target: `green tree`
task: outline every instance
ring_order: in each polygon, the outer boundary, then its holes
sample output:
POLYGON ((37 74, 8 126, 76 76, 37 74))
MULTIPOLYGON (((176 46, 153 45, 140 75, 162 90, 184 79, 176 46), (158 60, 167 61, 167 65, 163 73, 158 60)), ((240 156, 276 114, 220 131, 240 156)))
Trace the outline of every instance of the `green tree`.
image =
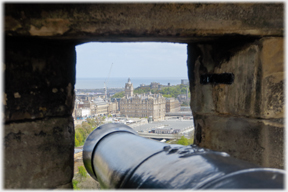
POLYGON ((73 179, 72 182, 74 191, 75 190, 79 190, 79 187, 77 187, 78 181, 77 181, 73 179))
MULTIPOLYGON (((94 118, 87 118, 88 125, 89 124, 90 124, 92 128, 92 130, 93 130, 102 124, 103 124, 103 118, 98 116, 94 118)), ((108 117, 112 117, 111 113, 108 117)))
POLYGON ((75 129, 75 145, 76 147, 79 146, 83 145, 85 141, 85 140, 92 130, 89 132, 90 131, 84 128, 80 125, 77 125, 75 129))
MULTIPOLYGON (((85 138, 86 138, 87 134, 87 132, 83 129, 85 128, 80 127, 75 130, 76 134, 78 131, 79 133, 82 137, 81 141, 82 140, 85 138)), ((80 137, 80 136, 79 135, 79 137, 80 137)), ((79 141, 80 143, 80 140, 79 141)))
POLYGON ((189 145, 189 142, 187 138, 183 136, 177 141, 177 144, 183 145, 187 146, 185 145, 189 145))
POLYGON ((189 140, 189 145, 193 144, 194 142, 194 131, 191 131, 189 134, 190 139, 189 140))
POLYGON ((105 117, 102 117, 88 118, 86 123, 84 120, 81 125, 76 125, 75 130, 75 147, 83 145, 86 139, 91 132, 96 128, 102 124, 106 117, 104 116, 105 117))
POLYGON ((120 98, 124 97, 125 93, 126 92, 122 91, 117 93, 116 93, 110 98, 120 98))
POLYGON ((163 97, 167 98, 171 98, 172 96, 169 94, 163 94, 163 97))
POLYGON ((81 176, 86 177, 87 177, 87 173, 86 169, 82 166, 81 166, 77 168, 79 169, 78 170, 81 176))
POLYGON ((95 119, 91 118, 87 118, 86 122, 87 120, 88 124, 92 125, 90 126, 93 127, 97 126, 97 121, 96 123, 95 119))
POLYGON ((75 145, 76 147, 80 146, 84 144, 84 139, 82 139, 86 137, 83 137, 83 133, 80 129, 76 129, 75 132, 75 145))
POLYGON ((95 121, 97 126, 95 127, 97 127, 103 124, 103 120, 102 117, 97 116, 96 118, 95 116, 95 121))
MULTIPOLYGON (((156 88, 152 89, 149 87, 139 87, 134 90, 135 95, 137 92, 138 94, 147 93, 152 92, 150 93, 156 94, 160 93, 164 96, 163 97, 169 98, 171 97, 178 98, 176 97, 180 94, 186 94, 187 85, 182 85, 183 84, 179 85, 173 86, 163 88, 160 90, 159 90, 156 88)), ((189 92, 188 92, 189 94, 191 93, 189 92)))
POLYGON ((83 136, 86 136, 84 135, 83 134, 78 128, 76 131, 75 129, 75 146, 81 146, 79 145, 83 142, 84 138, 83 136), (76 145, 76 140, 78 142, 76 145))
POLYGON ((75 147, 81 146, 78 144, 80 144, 77 138, 76 139, 76 134, 75 137, 75 147))
POLYGON ((88 122, 84 121, 82 123, 82 127, 83 127, 87 134, 88 136, 92 131, 92 127, 88 122))
POLYGON ((139 87, 135 89, 134 92, 135 94, 139 94, 148 93, 151 91, 150 87, 139 87))

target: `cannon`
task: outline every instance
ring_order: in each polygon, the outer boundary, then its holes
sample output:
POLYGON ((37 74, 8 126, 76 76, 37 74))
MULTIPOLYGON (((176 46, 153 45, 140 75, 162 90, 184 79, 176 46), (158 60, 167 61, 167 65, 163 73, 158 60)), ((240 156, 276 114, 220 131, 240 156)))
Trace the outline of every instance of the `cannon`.
POLYGON ((186 146, 174 144, 168 144, 148 139, 138 136, 136 131, 123 124, 112 123, 102 125, 95 129, 86 139, 83 149, 83 161, 86 169, 90 176, 100 183, 101 188, 108 189, 206 189, 284 189, 284 170, 272 168, 264 168, 245 161, 230 157, 227 153, 215 151, 199 147, 195 145, 186 146))

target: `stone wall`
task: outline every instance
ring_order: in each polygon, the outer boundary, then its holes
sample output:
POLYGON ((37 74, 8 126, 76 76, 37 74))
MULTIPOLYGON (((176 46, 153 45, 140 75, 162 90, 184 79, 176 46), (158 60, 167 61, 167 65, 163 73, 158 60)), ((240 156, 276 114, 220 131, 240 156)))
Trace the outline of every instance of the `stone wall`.
POLYGON ((195 135, 195 141, 198 145, 215 150, 228 152, 232 156, 258 164, 267 167, 284 168, 284 162, 283 152, 284 142, 284 90, 283 83, 284 79, 283 42, 283 38, 279 37, 271 37, 251 40, 250 39, 233 45, 233 41, 226 42, 222 42, 222 49, 216 49, 218 43, 204 44, 189 44, 189 70, 191 94, 191 107, 193 112, 196 130, 195 135), (212 74, 214 73, 218 74, 225 73, 234 73, 234 82, 231 84, 200 84, 200 76, 204 74, 212 74))
POLYGON ((45 41, 37 41, 21 38, 18 39, 6 38, 5 43, 4 79, 5 83, 4 94, 4 116, 5 122, 4 143, 4 164, 5 168, 4 175, 4 187, 8 189, 14 189, 29 188, 33 189, 65 187, 71 187, 71 180, 73 176, 74 132, 74 127, 72 115, 74 99, 75 69, 75 46, 61 42, 45 41))
POLYGON ((73 39, 79 42, 96 41, 155 41, 178 42, 207 41, 223 35, 249 35, 260 36, 283 35, 284 17, 284 3, 117 3, 99 3, 81 4, 77 3, 69 4, 20 4, 6 3, 5 8, 5 32, 7 35, 20 36, 32 36, 53 39, 73 39))
POLYGON ((51 189, 70 184, 73 176, 73 161, 71 164, 71 159, 73 159, 74 141, 74 132, 73 119, 70 117, 57 117, 47 119, 32 121, 31 122, 11 123, 5 125, 5 137, 4 144, 5 148, 4 161, 5 170, 4 171, 4 187, 7 189, 40 189, 47 188, 51 189))
POLYGON ((72 114, 74 102, 75 67, 75 45, 90 41, 129 42, 144 41, 189 43, 188 50, 188 69, 191 93, 191 104, 196 125, 195 141, 201 146, 230 153, 234 156, 269 167, 283 167, 283 57, 284 3, 146 3, 94 4, 10 3, 4 3, 4 32, 5 41, 4 52, 5 59, 3 67, 5 86, 3 95, 4 113, 4 175, 4 187, 10 189, 31 188, 72 188, 73 167, 74 129, 72 114), (222 73, 224 72, 234 73, 235 77, 234 83, 230 85, 199 85, 199 73, 222 73))

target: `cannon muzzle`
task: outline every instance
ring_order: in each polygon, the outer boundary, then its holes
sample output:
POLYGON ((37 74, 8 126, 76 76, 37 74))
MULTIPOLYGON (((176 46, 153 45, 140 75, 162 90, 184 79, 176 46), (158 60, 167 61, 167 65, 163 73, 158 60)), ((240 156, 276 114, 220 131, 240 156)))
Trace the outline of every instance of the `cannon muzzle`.
POLYGON ((83 159, 85 167, 88 172, 93 178, 99 182, 102 188, 117 189, 284 189, 284 170, 269 168, 263 168, 254 164, 230 157, 227 153, 214 151, 208 149, 197 147, 196 145, 186 146, 173 144, 167 144, 141 137, 130 127, 123 124, 110 123, 101 126, 94 130, 87 138, 83 148, 83 159))

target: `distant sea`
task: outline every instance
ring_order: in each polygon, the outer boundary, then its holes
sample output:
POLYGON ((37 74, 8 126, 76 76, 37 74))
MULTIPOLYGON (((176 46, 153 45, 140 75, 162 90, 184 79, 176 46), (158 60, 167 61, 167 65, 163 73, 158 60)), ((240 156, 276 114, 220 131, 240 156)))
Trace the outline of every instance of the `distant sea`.
MULTIPOLYGON (((134 88, 139 87, 141 83, 142 84, 149 85, 152 83, 150 82, 155 82, 159 83, 163 85, 168 85, 169 82, 170 84, 171 85, 176 85, 181 84, 181 79, 188 79, 188 77, 182 77, 184 78, 178 77, 174 77, 168 78, 170 77, 160 78, 161 77, 146 78, 140 77, 142 78, 130 78, 134 88)), ((95 89, 104 88, 104 84, 105 78, 77 78, 76 81, 75 89, 95 89)), ((108 82, 106 82, 106 86, 109 88, 124 88, 126 83, 128 82, 128 78, 109 78, 108 82)))

